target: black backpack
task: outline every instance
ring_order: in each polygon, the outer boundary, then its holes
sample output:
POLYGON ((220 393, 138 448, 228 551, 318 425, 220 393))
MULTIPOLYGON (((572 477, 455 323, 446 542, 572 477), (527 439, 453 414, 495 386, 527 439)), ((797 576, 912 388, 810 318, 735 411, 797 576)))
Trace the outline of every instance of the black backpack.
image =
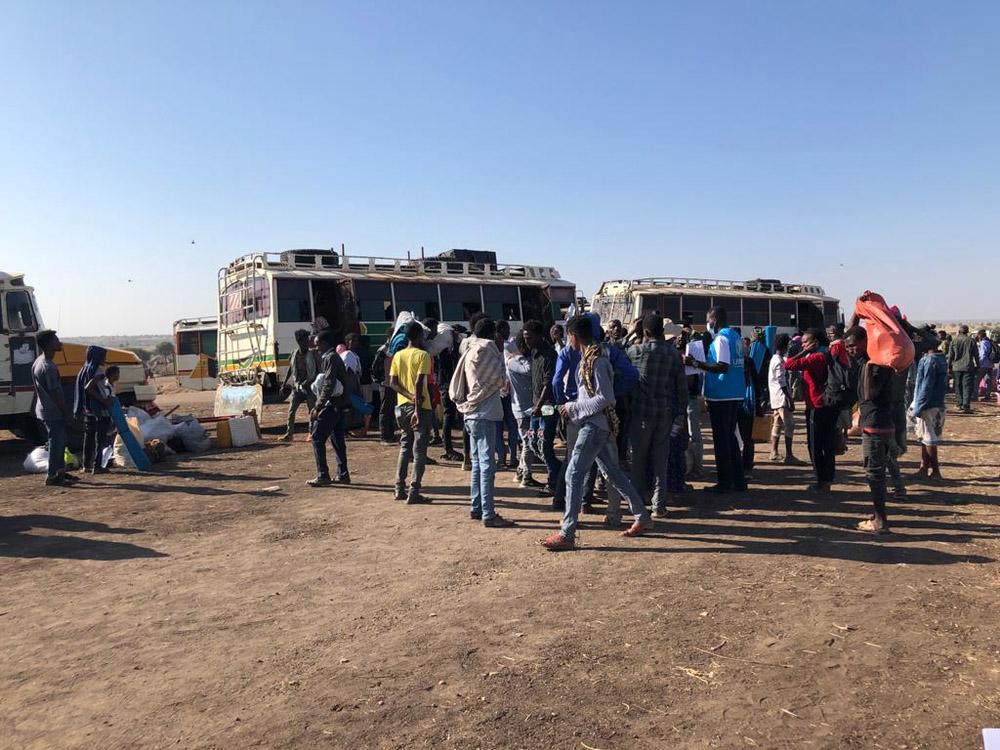
POLYGON ((988 346, 987 357, 988 361, 992 364, 996 364, 1000 363, 1000 348, 994 340, 987 339, 988 346))
POLYGON ((388 342, 378 348, 371 365, 370 370, 372 381, 377 384, 383 384, 385 381, 385 363, 388 356, 388 342))
POLYGON ((852 369, 844 365, 827 351, 825 355, 827 366, 827 378, 823 394, 823 402, 825 406, 842 410, 851 408, 857 399, 858 375, 852 373, 852 369))

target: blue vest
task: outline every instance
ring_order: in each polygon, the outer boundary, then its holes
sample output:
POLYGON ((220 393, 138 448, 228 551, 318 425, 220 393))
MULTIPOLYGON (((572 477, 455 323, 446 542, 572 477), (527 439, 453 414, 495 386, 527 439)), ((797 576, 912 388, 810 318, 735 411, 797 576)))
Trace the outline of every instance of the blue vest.
MULTIPOLYGON (((741 401, 745 398, 746 390, 743 343, 740 335, 730 328, 725 328, 718 332, 717 337, 725 337, 729 344, 730 360, 728 371, 724 373, 705 372, 704 396, 709 400, 737 400, 741 401)), ((713 345, 709 350, 706 360, 708 364, 717 364, 717 359, 713 341, 713 345)))

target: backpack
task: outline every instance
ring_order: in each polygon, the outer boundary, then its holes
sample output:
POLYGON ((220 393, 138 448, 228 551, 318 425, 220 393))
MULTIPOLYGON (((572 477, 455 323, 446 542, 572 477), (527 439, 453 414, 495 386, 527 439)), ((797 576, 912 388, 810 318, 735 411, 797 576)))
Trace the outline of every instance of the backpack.
POLYGON ((610 361, 613 369, 614 393, 617 400, 630 394, 638 384, 639 378, 639 373, 628 357, 620 348, 604 343, 604 350, 610 361))
POLYGON ((993 341, 987 338, 988 346, 987 356, 988 360, 991 364, 996 364, 1000 363, 1000 347, 993 341))
POLYGON ((823 402, 825 406, 842 410, 849 409, 857 400, 858 375, 852 373, 851 368, 844 365, 828 352, 824 352, 827 365, 827 378, 823 393, 823 402))
POLYGON ((385 368, 385 364, 388 354, 388 343, 380 346, 377 350, 370 368, 370 374, 373 382, 379 384, 384 384, 386 375, 385 368))

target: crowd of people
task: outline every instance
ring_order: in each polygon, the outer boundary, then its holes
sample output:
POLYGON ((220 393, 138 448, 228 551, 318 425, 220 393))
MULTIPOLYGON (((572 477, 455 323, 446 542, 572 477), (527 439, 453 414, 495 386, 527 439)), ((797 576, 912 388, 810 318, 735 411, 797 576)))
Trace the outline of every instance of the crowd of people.
MULTIPOLYGON (((284 385, 290 395, 285 440, 293 440, 298 412, 305 404, 316 468, 310 487, 350 484, 347 435, 366 435, 373 418, 383 442, 399 447, 393 498, 405 504, 431 503, 422 486, 430 445, 443 445, 442 461, 459 462, 470 475, 470 518, 492 529, 516 525, 495 507, 497 473, 508 470, 517 486, 534 491, 563 517, 560 527, 541 542, 552 551, 575 547, 580 513, 592 513, 603 494, 605 527, 621 529, 623 497, 633 518, 623 536, 642 536, 695 481, 705 479, 702 421, 707 414, 714 448, 715 482, 704 491, 722 495, 746 492, 754 479, 757 442, 769 442, 769 460, 795 466, 807 464, 793 453, 799 412, 803 412, 813 482, 805 490, 818 496, 831 492, 837 480, 837 458, 847 450, 849 436, 859 437, 874 512, 857 527, 873 534, 889 533, 887 501, 904 499, 907 485, 898 465, 912 434, 920 445, 920 465, 913 479, 931 481, 941 479, 939 450, 945 421, 945 394, 953 388, 959 412, 970 412, 972 400, 995 398, 1000 345, 981 329, 973 339, 966 325, 953 337, 929 327, 915 329, 894 309, 918 356, 903 372, 868 360, 868 331, 857 315, 846 325, 814 328, 789 336, 771 327, 754 329, 749 336, 729 324, 726 308, 720 306, 708 311, 704 334, 649 313, 628 327, 613 319, 605 329, 597 315, 587 312, 550 327, 531 319, 512 337, 510 323, 475 313, 464 327, 401 314, 367 370, 362 367, 360 335, 350 333, 339 346, 332 330, 298 331, 284 385), (326 445, 333 447, 337 472, 330 474, 326 445), (453 434, 461 429, 462 452, 453 434)), ((98 460, 108 437, 116 368, 103 369, 104 350, 91 346, 77 382, 73 404, 66 402, 53 358, 61 343, 53 330, 38 335, 41 352, 33 367, 37 416, 49 433, 48 485, 75 482, 61 464, 68 422, 85 424, 84 470, 103 471, 98 460)))

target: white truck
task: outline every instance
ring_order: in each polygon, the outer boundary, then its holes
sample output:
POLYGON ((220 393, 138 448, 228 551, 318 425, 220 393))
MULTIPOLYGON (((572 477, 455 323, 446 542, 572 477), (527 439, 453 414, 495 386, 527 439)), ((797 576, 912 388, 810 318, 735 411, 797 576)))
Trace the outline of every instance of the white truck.
MULTIPOLYGON (((39 426, 34 416, 35 397, 31 374, 32 365, 39 353, 36 341, 37 333, 44 329, 33 288, 25 285, 23 274, 0 272, 0 429, 10 430, 19 436, 35 442, 40 440, 39 426)), ((137 396, 136 389, 142 390, 147 382, 145 368, 139 357, 132 352, 118 349, 108 349, 106 365, 119 365, 121 376, 117 389, 119 397, 124 405, 135 403, 137 396)), ((71 402, 76 376, 85 359, 86 345, 65 343, 62 351, 56 355, 56 361, 67 397, 71 402)))

